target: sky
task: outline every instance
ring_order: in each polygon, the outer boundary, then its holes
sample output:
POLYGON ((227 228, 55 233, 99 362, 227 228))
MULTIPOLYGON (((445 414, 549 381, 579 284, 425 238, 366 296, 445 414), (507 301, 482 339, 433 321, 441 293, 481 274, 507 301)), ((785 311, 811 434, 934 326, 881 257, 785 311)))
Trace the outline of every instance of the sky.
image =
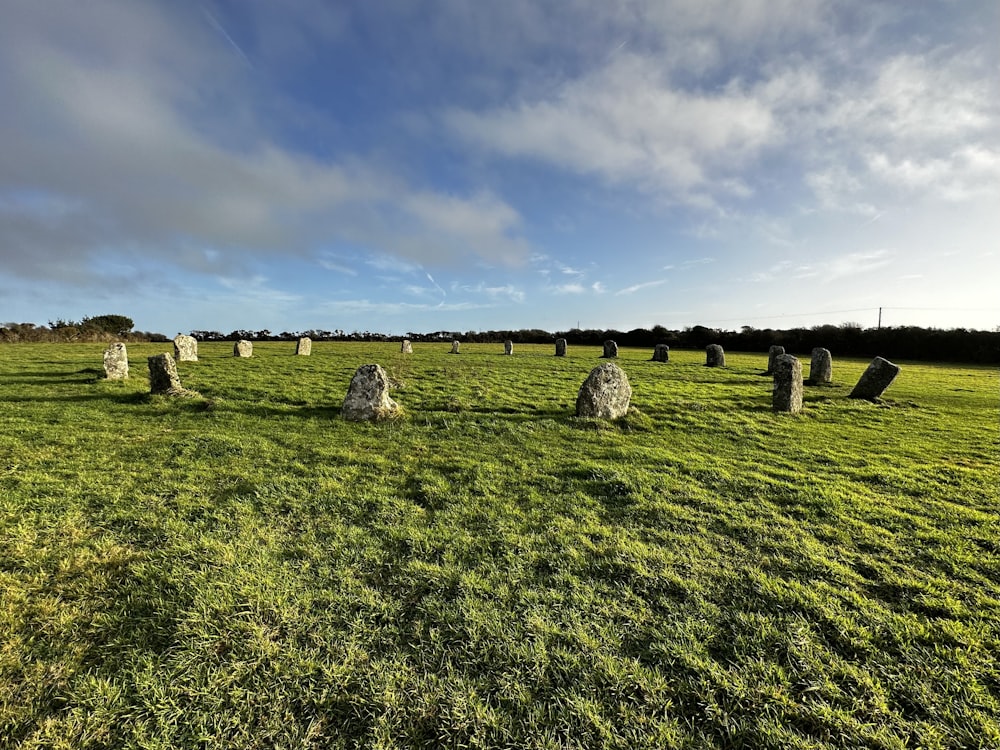
POLYGON ((139 329, 167 334, 200 330, 413 332, 593 328, 783 328, 847 323, 897 325, 998 329, 1000 316, 1000 2, 984 1, 727 0, 357 0, 0 0, 0 323, 70 320, 105 314, 128 315, 139 329))

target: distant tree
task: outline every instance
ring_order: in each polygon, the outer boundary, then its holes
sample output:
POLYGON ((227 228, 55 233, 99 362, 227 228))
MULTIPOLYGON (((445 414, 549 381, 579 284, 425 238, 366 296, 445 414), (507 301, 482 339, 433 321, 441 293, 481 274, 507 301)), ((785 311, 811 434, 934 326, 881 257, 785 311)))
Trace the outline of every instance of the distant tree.
POLYGON ((116 336, 123 336, 129 333, 134 327, 134 321, 127 316, 110 314, 90 317, 84 317, 78 326, 83 330, 94 330, 110 334, 116 336))

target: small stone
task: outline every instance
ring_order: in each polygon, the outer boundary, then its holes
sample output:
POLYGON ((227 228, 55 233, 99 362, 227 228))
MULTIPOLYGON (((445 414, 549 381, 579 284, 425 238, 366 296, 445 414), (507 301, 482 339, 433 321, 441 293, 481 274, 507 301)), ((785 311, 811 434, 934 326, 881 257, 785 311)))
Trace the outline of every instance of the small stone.
POLYGON ((297 342, 295 355, 300 356, 310 356, 311 352, 312 340, 308 337, 300 337, 297 342))
POLYGON ((832 380, 832 357, 830 351, 824 348, 817 347, 812 350, 811 355, 809 384, 829 384, 832 380))
POLYGON ((560 357, 565 357, 567 349, 567 342, 565 338, 560 338, 555 341, 555 356, 560 357))
POLYGON ((457 339, 452 342, 452 347, 450 353, 453 354, 460 354, 460 343, 457 339))
POLYGON ((798 413, 802 410, 803 388, 800 362, 796 357, 786 354, 781 354, 776 357, 773 364, 773 380, 772 407, 774 411, 792 413, 798 413))
POLYGON ((509 356, 513 354, 513 343, 510 339, 504 342, 504 354, 509 356))
POLYGON ((182 334, 178 334, 173 340, 174 350, 174 355, 177 362, 194 361, 198 361, 197 348, 197 341, 194 337, 182 334))
POLYGON ((604 341, 602 358, 617 358, 618 354, 618 346, 616 342, 611 340, 604 341))
POLYGON ((148 357, 150 389, 150 394, 161 394, 190 397, 200 395, 195 392, 184 388, 181 384, 177 371, 174 358, 168 353, 148 357))
POLYGON ((413 352, 411 341, 408 339, 403 339, 401 343, 401 353, 406 354, 412 354, 413 352))
POLYGON ((103 358, 104 368, 107 379, 114 380, 127 379, 129 372, 126 345, 121 342, 114 342, 104 351, 103 358))
POLYGON ((590 417, 613 420, 625 415, 629 408, 632 391, 627 377, 624 371, 614 363, 608 362, 593 369, 580 388, 576 404, 576 416, 581 417, 590 417))
POLYGON ((777 345, 773 345, 769 348, 768 355, 768 364, 765 374, 770 375, 774 373, 774 365, 777 358, 785 354, 785 350, 783 346, 777 345))
POLYGON ((657 344, 654 348, 654 350, 651 361, 658 362, 669 362, 669 346, 664 344, 657 344))
POLYGON ((851 398, 856 398, 872 400, 878 399, 894 380, 900 371, 900 367, 881 357, 875 357, 861 377, 849 396, 851 398))
POLYGON ((717 344, 713 344, 706 347, 706 367, 725 367, 725 353, 723 347, 717 344))
POLYGON ((251 341, 247 340, 239 340, 234 346, 234 357, 244 358, 248 358, 252 356, 253 345, 251 341))
POLYGON ((400 411, 399 405, 389 397, 389 380, 383 368, 376 363, 360 366, 353 377, 342 407, 342 416, 349 421, 379 420, 395 417, 400 411))

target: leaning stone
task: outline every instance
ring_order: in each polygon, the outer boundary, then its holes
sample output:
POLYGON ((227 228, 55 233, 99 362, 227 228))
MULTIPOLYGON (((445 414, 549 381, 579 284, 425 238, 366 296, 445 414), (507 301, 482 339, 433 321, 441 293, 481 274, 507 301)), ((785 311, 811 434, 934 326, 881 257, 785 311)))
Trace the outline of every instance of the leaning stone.
POLYGON ((717 344, 713 344, 706 347, 706 366, 711 367, 725 367, 725 353, 723 347, 717 344))
POLYGON ((190 397, 200 395, 195 392, 184 388, 181 384, 176 368, 175 359, 168 353, 148 357, 150 389, 150 394, 161 394, 190 397))
POLYGON ((617 358, 618 354, 618 347, 616 341, 611 340, 604 341, 602 358, 617 358))
POLYGON ((182 334, 178 334, 173 340, 174 350, 174 355, 177 362, 194 361, 198 361, 197 348, 197 341, 194 337, 182 334))
POLYGON ((848 397, 872 400, 878 399, 894 380, 900 371, 898 366, 881 357, 876 357, 867 368, 848 397))
POLYGON ((669 346, 664 344, 657 344, 654 348, 653 356, 651 361, 658 362, 669 362, 669 346))
POLYGON ((783 354, 776 357, 773 364, 773 380, 772 407, 774 411, 782 412, 797 413, 802 410, 803 386, 800 361, 792 355, 783 354))
POLYGON ((774 372, 774 365, 777 358, 785 354, 785 350, 783 346, 777 345, 773 345, 769 348, 768 355, 768 362, 767 369, 765 373, 767 375, 772 375, 774 372))
POLYGON ((107 380, 127 379, 129 372, 126 345, 121 342, 114 342, 104 351, 103 358, 104 368, 107 380))
POLYGON ((576 416, 581 417, 592 417, 602 419, 616 419, 627 414, 632 393, 628 379, 624 371, 614 363, 608 362, 595 367, 581 386, 576 403, 576 416))
POLYGON ((239 340, 234 346, 234 357, 245 358, 251 357, 253 348, 252 342, 248 340, 239 340))
POLYGON ((555 356, 560 357, 566 356, 567 346, 567 341, 563 338, 558 338, 555 343, 555 356))
POLYGON ((302 337, 298 339, 295 352, 297 356, 311 356, 311 348, 312 342, 309 337, 302 337))
POLYGON ((353 377, 342 407, 342 416, 349 421, 360 421, 386 419, 397 415, 401 409, 389 396, 389 380, 383 368, 376 363, 360 366, 353 377))
POLYGON ((453 354, 460 354, 460 343, 457 339, 452 342, 452 347, 450 353, 453 354))
POLYGON ((832 357, 830 351, 824 348, 817 347, 812 350, 811 354, 810 371, 810 375, 807 383, 812 385, 829 384, 832 380, 832 357))
POLYGON ((504 342, 504 355, 513 355, 513 343, 510 339, 504 342))
POLYGON ((412 354, 413 352, 411 341, 408 339, 403 339, 401 343, 401 353, 408 354, 412 354))

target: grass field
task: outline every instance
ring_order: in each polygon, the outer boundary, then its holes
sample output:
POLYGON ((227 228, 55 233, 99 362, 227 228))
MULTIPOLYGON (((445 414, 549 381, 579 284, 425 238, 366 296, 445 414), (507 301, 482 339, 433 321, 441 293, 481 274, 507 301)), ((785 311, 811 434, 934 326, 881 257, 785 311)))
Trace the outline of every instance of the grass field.
POLYGON ((520 346, 507 358, 499 345, 414 345, 414 355, 400 355, 397 344, 315 343, 311 357, 293 357, 294 343, 256 344, 251 360, 232 358, 232 344, 201 344, 199 362, 178 365, 183 383, 204 397, 182 400, 148 395, 146 358, 170 345, 130 345, 131 380, 103 381, 102 344, 0 346, 0 747, 47 748, 467 748, 998 748, 1000 741, 1000 383, 996 369, 907 363, 881 404, 845 398, 868 362, 834 359, 834 387, 807 388, 804 412, 796 416, 771 413, 765 354, 727 354, 727 369, 704 368, 704 352, 672 351, 669 364, 648 362, 651 351, 623 350, 618 361, 632 381, 634 412, 614 425, 574 418, 576 390, 598 360, 598 348, 571 347, 567 358, 554 358, 550 346, 520 346), (380 424, 343 422, 338 410, 356 367, 378 361, 396 381, 405 418, 380 424))

